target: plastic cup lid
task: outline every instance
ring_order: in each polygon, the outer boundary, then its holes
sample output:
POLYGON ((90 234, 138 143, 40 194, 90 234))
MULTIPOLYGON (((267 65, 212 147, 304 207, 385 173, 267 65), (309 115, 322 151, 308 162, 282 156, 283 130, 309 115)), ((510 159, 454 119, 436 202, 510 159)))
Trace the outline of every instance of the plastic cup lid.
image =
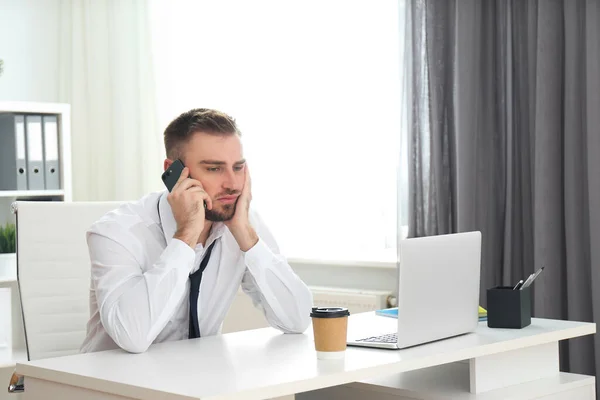
POLYGON ((350 314, 347 308, 339 307, 313 307, 310 316, 314 318, 332 318, 345 317, 350 315, 350 314))

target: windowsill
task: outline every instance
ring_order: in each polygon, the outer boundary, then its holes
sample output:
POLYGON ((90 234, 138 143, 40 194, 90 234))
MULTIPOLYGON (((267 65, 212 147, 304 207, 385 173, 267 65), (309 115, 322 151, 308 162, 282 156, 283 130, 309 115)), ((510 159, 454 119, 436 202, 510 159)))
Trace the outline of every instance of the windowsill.
POLYGON ((396 260, 397 256, 396 249, 381 250, 383 251, 372 252, 348 251, 344 253, 339 252, 330 254, 322 253, 320 254, 315 252, 305 257, 292 254, 287 258, 290 264, 303 265, 316 265, 340 267, 378 268, 391 269, 395 269, 397 264, 396 260))
POLYGON ((374 268, 395 269, 397 265, 395 261, 382 260, 374 261, 367 261, 354 259, 350 260, 315 258, 302 258, 295 257, 287 259, 289 264, 294 265, 316 265, 340 267, 374 268))

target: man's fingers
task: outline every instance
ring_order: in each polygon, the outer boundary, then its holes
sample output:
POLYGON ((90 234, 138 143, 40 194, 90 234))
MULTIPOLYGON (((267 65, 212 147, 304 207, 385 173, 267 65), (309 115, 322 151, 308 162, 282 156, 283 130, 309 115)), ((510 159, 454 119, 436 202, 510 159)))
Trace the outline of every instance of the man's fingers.
POLYGON ((171 191, 173 192, 179 189, 180 186, 182 182, 184 182, 189 176, 189 168, 185 167, 182 171, 182 172, 177 181, 173 187, 171 191))
POLYGON ((184 180, 189 177, 189 169, 188 167, 184 167, 180 176, 178 180, 178 183, 183 181, 184 180))
POLYGON ((212 210, 213 205, 211 197, 210 197, 207 193, 205 199, 207 209, 212 210))
POLYGON ((179 182, 179 186, 178 191, 184 192, 182 191, 188 190, 193 187, 198 187, 202 189, 203 189, 202 183, 200 181, 193 179, 190 178, 185 180, 180 183, 179 182))
POLYGON ((251 195, 251 181, 250 174, 247 163, 246 164, 244 169, 245 171, 245 182, 244 191, 245 191, 249 194, 247 195, 251 195))
POLYGON ((185 193, 200 193, 200 196, 205 203, 208 210, 212 209, 212 200, 208 194, 200 187, 198 186, 194 186, 185 191, 187 192, 185 193))

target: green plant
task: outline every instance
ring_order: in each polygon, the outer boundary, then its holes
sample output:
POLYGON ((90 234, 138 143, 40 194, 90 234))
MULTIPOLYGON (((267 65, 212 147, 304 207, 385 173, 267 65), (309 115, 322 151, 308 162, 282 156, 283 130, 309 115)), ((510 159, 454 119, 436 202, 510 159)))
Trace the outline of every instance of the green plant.
POLYGON ((16 253, 16 229, 15 225, 11 223, 7 223, 4 227, 0 225, 0 253, 16 253))

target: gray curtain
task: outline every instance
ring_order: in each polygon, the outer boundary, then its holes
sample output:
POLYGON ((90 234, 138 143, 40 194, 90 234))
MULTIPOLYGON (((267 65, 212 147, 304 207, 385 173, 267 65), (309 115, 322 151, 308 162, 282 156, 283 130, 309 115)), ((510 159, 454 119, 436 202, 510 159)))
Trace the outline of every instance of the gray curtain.
MULTIPOLYGON (((546 268, 534 284, 533 314, 538 317, 600 322, 600 0, 406 0, 410 2, 408 44, 412 58, 408 70, 413 105, 409 133, 409 236, 414 237, 480 229, 483 237, 482 254, 481 304, 485 306, 485 290, 493 286, 514 284, 541 266, 546 268)), ((595 375, 600 358, 600 344, 594 343, 597 335, 570 341, 561 347, 561 368, 566 371, 595 375)))

